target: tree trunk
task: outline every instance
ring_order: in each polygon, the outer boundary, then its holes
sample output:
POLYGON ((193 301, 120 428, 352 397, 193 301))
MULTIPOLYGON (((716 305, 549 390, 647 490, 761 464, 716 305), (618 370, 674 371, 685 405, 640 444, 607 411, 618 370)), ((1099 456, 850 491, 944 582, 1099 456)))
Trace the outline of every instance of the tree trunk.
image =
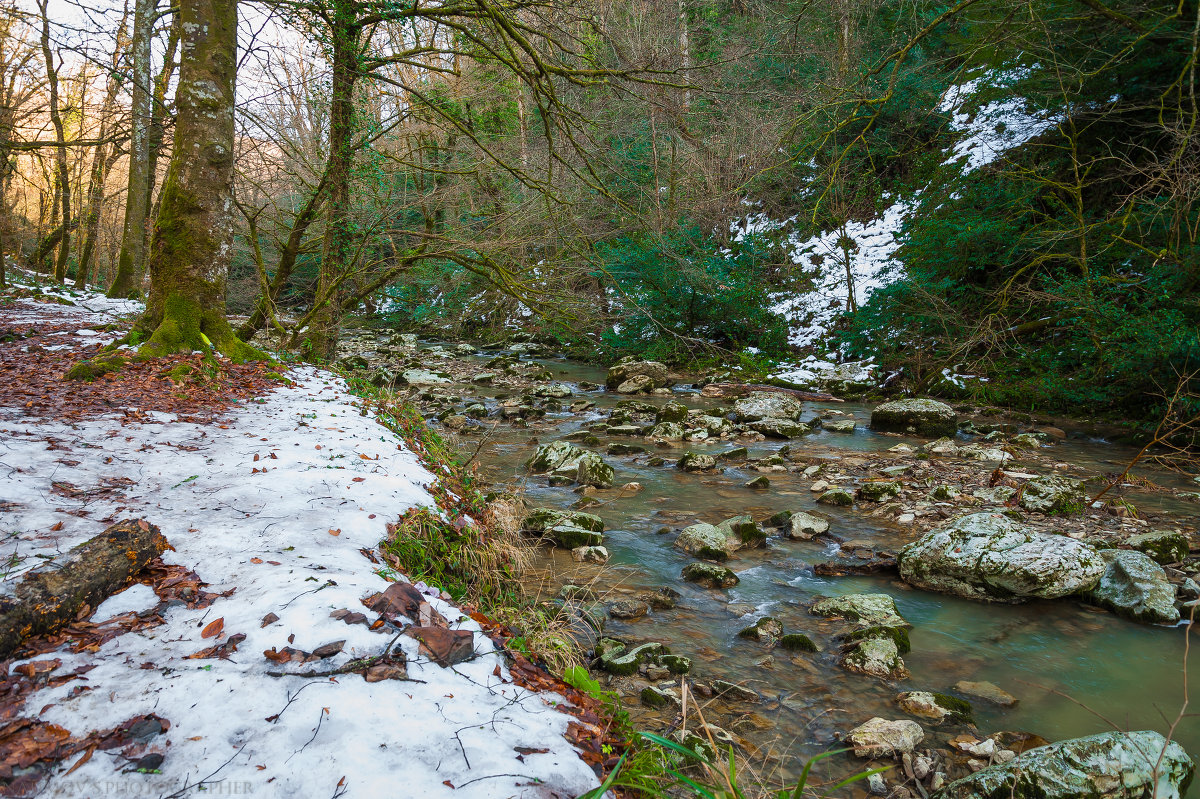
MULTIPOLYGON (((690 76, 689 72, 691 66, 689 32, 685 0, 678 0, 679 36, 678 41, 680 52, 682 77, 685 84, 690 82, 690 76)), ((685 88, 682 95, 682 109, 685 114, 688 110, 690 103, 690 91, 685 88)))
POLYGON ((149 177, 149 129, 150 119, 151 41, 153 34, 153 19, 156 6, 155 0, 135 0, 133 31, 131 46, 132 74, 131 132, 126 203, 121 245, 116 275, 106 295, 113 298, 132 298, 139 295, 139 277, 144 267, 146 255, 147 189, 149 177))
POLYGON ((70 172, 67 161, 65 132, 59 107, 58 84, 58 77, 50 44, 50 25, 47 8, 48 0, 39 0, 38 5, 42 19, 41 46, 45 64, 49 96, 48 112, 55 131, 56 141, 59 146, 55 150, 56 180, 59 186, 58 196, 60 201, 63 226, 54 273, 55 281, 61 283, 65 281, 70 256, 71 200, 70 172))
POLYGON ((350 180, 355 156, 354 137, 356 122, 354 91, 359 72, 358 60, 361 31, 354 3, 349 0, 336 0, 332 17, 332 88, 330 118, 330 149, 328 177, 327 219, 318 280, 314 300, 314 310, 303 346, 305 357, 314 360, 329 360, 334 356, 340 330, 341 306, 341 286, 349 269, 355 234, 350 217, 350 180))
POLYGON ((149 260, 151 287, 146 309, 137 330, 152 333, 139 352, 144 355, 161 355, 175 352, 213 349, 237 361, 264 356, 237 339, 225 316, 225 287, 233 250, 234 88, 236 69, 237 0, 184 0, 179 7, 181 48, 174 150, 164 185, 149 260))
MULTIPOLYGON (((271 280, 247 321, 238 328, 237 335, 247 342, 263 328, 271 317, 281 291, 293 272, 305 234, 314 221, 325 196, 327 179, 324 174, 305 205, 295 219, 271 280)), ((329 166, 325 168, 327 176, 329 166)))
POLYGON ((118 72, 124 48, 128 43, 128 9, 121 20, 113 53, 110 77, 107 82, 104 102, 101 108, 101 123, 98 137, 102 143, 96 147, 88 188, 84 237, 77 267, 75 284, 77 288, 85 289, 90 276, 104 195, 104 190, 107 176, 116 156, 116 148, 103 143, 111 128, 110 123, 119 83, 113 78, 118 72))
POLYGON ((94 608, 126 584, 128 580, 167 548, 167 543, 157 527, 142 520, 125 520, 111 526, 100 535, 73 548, 56 568, 37 571, 24 576, 8 595, 0 598, 0 659, 8 659, 30 637, 51 633, 71 623, 85 607, 94 608))
MULTIPOLYGON (((149 126, 149 144, 146 189, 146 208, 153 208, 153 192, 156 184, 158 159, 161 153, 165 136, 165 120, 169 114, 166 105, 166 96, 175 68, 180 35, 178 15, 174 15, 168 35, 168 39, 162 67, 154 86, 149 126)), ((147 226, 147 236, 151 232, 147 226)))

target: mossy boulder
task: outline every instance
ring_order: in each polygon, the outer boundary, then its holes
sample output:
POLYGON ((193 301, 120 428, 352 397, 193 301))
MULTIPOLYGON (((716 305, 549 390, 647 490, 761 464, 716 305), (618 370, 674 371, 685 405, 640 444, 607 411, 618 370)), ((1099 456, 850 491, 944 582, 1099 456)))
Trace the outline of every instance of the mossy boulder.
POLYGON ((864 627, 904 627, 911 626, 899 613, 892 597, 885 594, 874 593, 870 594, 850 594, 837 597, 823 598, 817 601, 811 606, 810 611, 813 615, 840 618, 858 623, 864 627))
POLYGON ((741 548, 754 548, 763 546, 766 541, 766 534, 762 527, 758 524, 747 514, 724 520, 717 525, 717 529, 723 532, 727 538, 733 538, 741 548))
POLYGON ((666 653, 667 649, 663 644, 656 642, 651 642, 626 650, 623 644, 621 649, 612 648, 606 649, 605 653, 600 656, 600 668, 609 673, 618 676, 627 676, 636 673, 640 665, 645 662, 666 653))
POLYGON ((1132 797, 1153 797, 1157 799, 1179 799, 1185 795, 1194 775, 1195 765, 1182 747, 1153 731, 1108 732, 1082 738, 1071 739, 1028 750, 1008 762, 992 765, 947 785, 932 795, 931 799, 1100 799, 1128 799, 1132 797))
POLYGON ((715 526, 705 523, 697 523, 684 528, 677 537, 673 545, 674 547, 697 557, 722 561, 728 559, 730 548, 726 533, 715 526))
POLYGON ((645 432, 647 438, 665 441, 682 441, 686 433, 685 429, 680 423, 667 421, 656 424, 645 432))
POLYGON ((1126 543, 1132 548, 1145 554, 1158 563, 1163 565, 1181 562, 1190 555, 1190 545, 1187 537, 1182 533, 1175 531, 1160 530, 1137 534, 1127 539, 1126 543))
POLYGON ((573 550, 580 548, 599 547, 603 542, 604 538, 603 534, 565 522, 546 527, 542 535, 556 546, 564 549, 573 550))
POLYGON ((68 380, 75 380, 91 382, 104 375, 121 371, 128 364, 128 358, 110 353, 99 355, 94 358, 81 361, 70 367, 64 377, 68 380))
POLYGON ((1051 515, 1069 515, 1081 512, 1085 507, 1086 499, 1080 482, 1059 476, 1044 476, 1031 479, 1021 487, 1018 503, 1026 510, 1051 515))
POLYGON ((859 497, 865 500, 873 502, 882 502, 900 495, 902 488, 902 484, 895 481, 871 481, 861 485, 858 490, 859 497))
POLYGON ((695 472, 710 471, 716 469, 716 460, 712 455, 690 452, 685 453, 677 462, 676 467, 684 471, 695 472))
POLYGON ((545 445, 539 446, 527 464, 530 471, 537 473, 549 473, 553 481, 567 483, 576 483, 602 488, 610 488, 614 483, 615 474, 613 468, 602 459, 597 453, 582 449, 566 441, 556 441, 545 445))
POLYGON ((676 675, 684 675, 690 673, 692 666, 691 660, 687 657, 670 654, 664 654, 657 657, 657 662, 668 669, 671 674, 676 675))
POLYGON ((535 508, 529 512, 521 522, 521 529, 526 532, 535 533, 542 533, 549 527, 561 524, 568 524, 591 531, 599 533, 603 532, 605 528, 603 520, 598 516, 580 511, 561 510, 550 508, 535 508))
POLYGON ((656 422, 661 423, 665 422, 682 423, 688 419, 688 408, 680 402, 672 400, 660 408, 656 415, 656 422))
POLYGON ((781 636, 778 641, 778 647, 786 651, 795 652, 807 652, 814 653, 820 651, 818 646, 814 643, 810 637, 801 633, 790 633, 781 636))
POLYGON ((879 635, 855 641, 844 651, 840 661, 841 666, 850 671, 886 679, 904 679, 908 673, 900 652, 893 638, 887 635, 879 635))
POLYGON ((872 411, 870 422, 870 429, 885 432, 894 432, 926 437, 948 436, 953 437, 957 432, 957 415, 951 407, 935 400, 922 398, 923 399, 902 399, 881 404, 872 411))
POLYGON ((757 641, 761 643, 770 643, 779 638, 783 632, 783 624, 777 619, 769 615, 759 619, 752 625, 739 631, 737 636, 742 639, 757 641))
POLYGON ((1031 598, 1052 599, 1087 590, 1096 584, 1107 566, 1097 551, 1087 544, 1062 535, 1037 532, 1000 513, 977 513, 961 517, 928 533, 900 550, 897 557, 901 577, 910 584, 931 591, 987 601, 1019 602, 1031 598))
POLYGON ((834 487, 824 492, 817 499, 817 503, 839 507, 849 507, 853 505, 854 501, 854 497, 848 490, 834 487))
POLYGON ((686 565, 683 569, 681 575, 685 581, 696 583, 704 587, 712 589, 725 589, 737 585, 740 581, 736 574, 730 569, 711 563, 696 562, 686 565))

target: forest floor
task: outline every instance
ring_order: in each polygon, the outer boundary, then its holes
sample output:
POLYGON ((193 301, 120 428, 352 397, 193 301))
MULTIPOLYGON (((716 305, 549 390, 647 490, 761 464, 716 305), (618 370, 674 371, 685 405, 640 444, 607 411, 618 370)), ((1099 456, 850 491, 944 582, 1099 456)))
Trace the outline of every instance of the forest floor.
POLYGON ((595 731, 595 716, 540 685, 526 662, 511 669, 486 620, 451 604, 448 595, 382 568, 375 554, 389 523, 414 506, 436 507, 429 488, 437 479, 405 444, 367 413, 338 377, 312 368, 292 368, 281 382, 263 365, 214 369, 198 355, 138 364, 90 383, 63 382, 65 368, 112 340, 135 306, 87 294, 67 304, 21 298, 0 303, 0 462, 6 476, 0 499, 4 594, 30 569, 44 569, 118 520, 133 518, 158 526, 172 547, 124 589, 51 637, 32 640, 5 666, 0 684, 0 794, 47 796, 189 796, 201 792, 270 796, 573 797, 598 783, 575 744, 595 731))

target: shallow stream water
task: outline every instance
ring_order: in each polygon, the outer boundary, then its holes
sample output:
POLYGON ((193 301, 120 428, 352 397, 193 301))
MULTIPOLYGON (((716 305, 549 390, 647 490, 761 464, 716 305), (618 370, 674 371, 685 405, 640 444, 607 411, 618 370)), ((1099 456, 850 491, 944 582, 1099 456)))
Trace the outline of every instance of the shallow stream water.
MULTIPOLYGON (((815 496, 797 474, 770 474, 771 490, 758 493, 742 485, 758 473, 732 468, 711 476, 636 463, 632 457, 604 456, 615 468, 617 486, 635 480, 643 489, 633 494, 616 489, 596 493, 602 504, 587 510, 604 518, 611 560, 594 586, 611 597, 669 585, 683 594, 678 607, 631 621, 609 620, 606 633, 631 640, 656 640, 693 659, 695 671, 754 687, 765 701, 745 708, 763 729, 743 735, 787 764, 828 747, 835 737, 874 716, 905 718, 895 705, 895 694, 909 689, 948 692, 957 680, 988 680, 1019 698, 1019 705, 1008 710, 975 700, 975 720, 982 735, 1002 730, 1031 732, 1053 741, 1118 728, 1167 730, 1184 696, 1184 628, 1139 625, 1071 600, 1013 605, 985 604, 914 590, 892 577, 817 577, 810 564, 829 559, 839 550, 836 543, 771 538, 768 548, 739 552, 726 564, 739 574, 741 584, 726 591, 709 591, 680 580, 680 569, 692 559, 671 546, 676 531, 695 521, 716 522, 745 512, 760 520, 778 511, 816 508, 815 496), (891 683, 843 671, 836 663, 835 626, 809 615, 805 607, 815 596, 881 591, 893 597, 902 615, 912 624, 908 680, 891 683), (806 632, 825 651, 796 658, 736 636, 762 614, 780 618, 788 632, 806 632)), ((571 488, 548 487, 545 477, 529 476, 523 467, 536 442, 553 441, 603 416, 595 412, 548 414, 543 424, 522 430, 498 424, 477 456, 489 480, 522 488, 531 505, 566 508, 581 499, 571 488)), ((838 410, 861 423, 852 435, 820 431, 790 443, 793 451, 825 459, 851 458, 891 448, 899 439, 867 431, 869 405, 839 403, 812 407, 838 410)), ((839 536, 893 551, 914 536, 887 519, 871 518, 857 510, 820 506, 839 536)), ((1054 457, 1097 473, 1119 471, 1133 452, 1101 441, 1075 437, 1056 446, 1054 457)), ((604 391, 578 391, 578 381, 603 382, 604 370, 565 360, 541 359, 558 380, 571 384, 578 396, 595 401, 599 412, 624 398, 604 391)), ((1128 496, 1137 506, 1181 517, 1195 515, 1197 506, 1160 493, 1136 492, 1128 496)), ((1180 723, 1175 736, 1194 757, 1200 756, 1200 719, 1194 716, 1180 723)), ((569 577, 578 567, 564 551, 544 553, 541 568, 569 577)), ((649 403, 677 399, 694 408, 721 404, 683 389, 668 397, 649 397, 649 403)), ((786 442, 769 441, 748 445, 753 458, 768 453, 786 442)), ((690 447, 648 447, 671 463, 690 447)), ((1179 477, 1143 469, 1140 474, 1162 484, 1175 484, 1179 477)), ((1189 670, 1192 686, 1200 686, 1200 653, 1193 653, 1189 670)), ((479 445, 478 435, 461 442, 472 453, 479 445)))

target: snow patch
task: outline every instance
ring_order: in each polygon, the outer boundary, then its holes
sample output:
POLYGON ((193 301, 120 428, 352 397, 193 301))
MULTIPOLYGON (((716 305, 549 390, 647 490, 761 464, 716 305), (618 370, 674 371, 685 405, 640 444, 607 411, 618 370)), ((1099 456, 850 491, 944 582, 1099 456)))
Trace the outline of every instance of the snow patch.
MULTIPOLYGON (((131 773, 123 759, 98 752, 85 762, 58 765, 40 797, 96 796, 118 790, 124 795, 169 795, 202 781, 210 790, 266 797, 377 796, 466 797, 577 795, 597 785, 596 777, 564 737, 571 718, 555 709, 562 696, 530 692, 512 683, 504 662, 478 624, 426 585, 430 604, 457 629, 474 632, 475 657, 448 669, 435 665, 409 636, 396 637, 330 617, 338 609, 365 612, 361 599, 388 587, 387 572, 364 557, 387 535, 385 524, 415 506, 435 507, 426 486, 437 480, 393 434, 365 415, 340 378, 308 367, 291 370, 292 384, 236 409, 222 425, 196 425, 163 413, 142 424, 118 416, 65 423, 31 421, 11 411, 0 418, 0 461, 6 478, 1 520, 14 558, 29 564, 50 560, 99 533, 116 518, 142 517, 159 526, 173 548, 162 559, 195 570, 213 592, 233 592, 202 610, 167 606, 162 625, 120 635, 89 654, 64 648, 46 656, 62 659, 59 673, 94 664, 86 678, 38 690, 27 698, 25 712, 81 735, 151 711, 172 722, 169 731, 154 740, 166 757, 156 774, 131 773), (337 668, 356 658, 381 654, 390 643, 405 653, 409 680, 368 683, 357 673, 328 677, 272 676, 271 672, 337 668), (306 651, 344 640, 340 654, 303 666, 273 664, 262 652, 290 646, 306 651), (246 637, 227 659, 188 657, 237 633, 246 637), (84 488, 120 486, 115 492, 56 493, 52 480, 84 488), (221 618, 224 632, 206 640, 201 631, 221 618)), ((136 585, 101 604, 93 618, 147 608, 152 598, 136 585)), ((55 319, 129 310, 94 298, 74 306, 42 306, 55 319)))

